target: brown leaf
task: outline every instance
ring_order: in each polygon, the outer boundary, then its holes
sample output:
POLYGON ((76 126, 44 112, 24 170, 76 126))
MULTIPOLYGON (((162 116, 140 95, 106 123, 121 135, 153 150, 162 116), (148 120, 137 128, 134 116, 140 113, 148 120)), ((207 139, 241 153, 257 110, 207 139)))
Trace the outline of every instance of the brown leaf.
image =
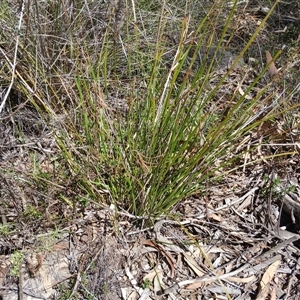
POLYGON ((194 283, 189 285, 185 287, 185 289, 190 290, 195 290, 200 288, 204 288, 202 287, 206 285, 205 284, 204 282, 196 282, 194 283))
POLYGON ((167 261, 169 265, 171 270, 171 274, 170 277, 173 278, 174 276, 174 265, 172 257, 159 245, 156 243, 150 240, 145 240, 143 243, 144 245, 156 248, 165 258, 167 261))
POLYGON ((276 300, 276 288, 273 288, 271 293, 270 296, 270 300, 276 300))
POLYGON ((274 276, 281 261, 279 260, 277 260, 271 264, 265 272, 261 280, 260 284, 260 288, 263 289, 264 289, 267 284, 271 282, 274 276))
POLYGON ((183 253, 184 258, 186 262, 195 273, 196 275, 200 277, 205 275, 205 272, 201 269, 196 261, 191 255, 190 253, 186 252, 187 253, 183 253))
POLYGON ((208 214, 208 218, 214 221, 221 222, 222 220, 222 218, 220 214, 216 214, 212 213, 213 214, 208 214))
POLYGON ((34 278, 41 267, 43 262, 43 256, 41 254, 37 254, 36 257, 36 259, 37 263, 33 263, 29 257, 26 261, 26 266, 29 274, 31 278, 34 278))
POLYGON ((226 280, 238 283, 248 283, 255 280, 257 278, 253 275, 248 277, 243 278, 237 277, 227 277, 226 280))
POLYGON ((267 296, 271 290, 270 289, 270 284, 273 278, 276 273, 278 267, 281 261, 279 260, 277 260, 271 264, 267 269, 264 274, 260 282, 260 290, 258 295, 257 296, 256 300, 263 300, 267 298, 267 296))
POLYGON ((259 294, 257 295, 256 300, 266 300, 268 296, 270 287, 270 286, 269 282, 264 288, 265 289, 260 290, 259 294))
POLYGON ((272 57, 269 51, 266 50, 265 53, 266 53, 266 57, 267 63, 269 66, 269 68, 268 68, 270 76, 272 77, 278 73, 278 69, 276 67, 272 57))
POLYGON ((69 249, 69 245, 68 242, 60 242, 58 243, 53 246, 52 246, 51 250, 54 251, 58 251, 67 250, 69 249))

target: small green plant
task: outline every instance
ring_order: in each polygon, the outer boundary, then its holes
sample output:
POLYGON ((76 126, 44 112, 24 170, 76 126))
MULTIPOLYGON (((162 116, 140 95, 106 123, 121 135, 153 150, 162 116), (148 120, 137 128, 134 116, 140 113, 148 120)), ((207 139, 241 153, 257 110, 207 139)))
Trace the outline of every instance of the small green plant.
POLYGON ((72 286, 72 282, 74 285, 74 280, 71 279, 69 284, 62 283, 59 285, 58 286, 59 299, 64 300, 76 300, 79 298, 75 295, 72 295, 71 297, 72 291, 73 290, 69 287, 72 286))
POLYGON ((148 290, 151 286, 151 282, 150 279, 146 278, 142 283, 142 287, 145 289, 148 288, 148 290))
POLYGON ((261 192, 262 197, 267 198, 269 198, 271 194, 271 198, 276 200, 281 199, 288 193, 292 193, 296 190, 296 186, 291 184, 286 185, 283 183, 281 178, 276 176, 277 177, 273 176, 273 174, 271 171, 271 175, 266 174, 265 176, 264 174, 263 181, 264 183, 262 187, 261 192))
POLYGON ((20 275, 20 270, 24 259, 24 255, 23 253, 19 251, 16 251, 10 256, 11 266, 9 273, 12 277, 13 276, 19 277, 20 275))
POLYGON ((26 219, 29 220, 34 220, 40 218, 42 216, 42 212, 39 211, 36 207, 32 205, 28 205, 23 213, 26 219))
POLYGON ((61 237, 62 232, 59 228, 55 227, 56 228, 49 232, 48 231, 47 235, 40 236, 38 239, 38 245, 39 243, 38 250, 41 251, 51 251, 51 249, 61 237))
POLYGON ((103 295, 107 295, 109 292, 109 287, 107 283, 101 283, 100 288, 100 290, 103 295))
POLYGON ((12 235, 12 233, 14 229, 14 224, 10 224, 12 223, 8 224, 0 224, 0 235, 5 236, 9 236, 11 233, 12 235))

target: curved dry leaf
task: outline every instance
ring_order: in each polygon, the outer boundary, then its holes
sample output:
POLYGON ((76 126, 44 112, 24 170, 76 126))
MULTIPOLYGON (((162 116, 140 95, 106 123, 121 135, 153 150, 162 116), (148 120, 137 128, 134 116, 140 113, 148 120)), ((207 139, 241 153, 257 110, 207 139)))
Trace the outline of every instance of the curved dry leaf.
POLYGON ((123 299, 134 300, 139 299, 139 295, 135 289, 128 297, 127 294, 124 294, 123 299))
POLYGON ((267 284, 271 282, 274 276, 281 261, 279 260, 277 260, 274 262, 268 267, 263 276, 260 283, 260 288, 263 289, 264 289, 267 284))
POLYGON ((220 214, 211 213, 213 214, 208 214, 208 218, 215 221, 220 222, 222 221, 222 218, 220 214))
POLYGON ((257 296, 256 300, 266 300, 268 296, 270 287, 270 286, 269 282, 265 287, 265 288, 261 290, 257 296))
POLYGON ((143 243, 144 245, 152 247, 156 249, 164 256, 168 263, 170 267, 171 271, 170 277, 173 278, 174 276, 174 265, 173 260, 170 254, 167 253, 161 246, 154 242, 150 240, 145 240, 143 243))
POLYGON ((143 281, 145 282, 147 280, 151 281, 151 283, 157 274, 157 272, 158 271, 154 270, 148 273, 143 277, 143 281))
POLYGON ((269 51, 265 50, 267 51, 265 51, 266 55, 267 64, 269 64, 269 68, 268 68, 270 76, 273 76, 277 74, 278 72, 277 68, 276 67, 272 57, 269 51))
POLYGON ((194 283, 189 285, 184 288, 187 290, 195 290, 201 288, 202 288, 208 283, 206 282, 196 282, 194 283))
POLYGON ((260 283, 260 291, 256 299, 258 300, 262 300, 266 299, 270 291, 270 284, 274 276, 281 261, 280 260, 276 260, 268 267, 263 276, 260 283))
POLYGON ((252 100, 252 97, 248 94, 244 95, 246 94, 245 93, 243 90, 241 86, 240 87, 239 85, 238 90, 241 96, 243 96, 245 95, 245 98, 247 100, 252 100))
POLYGON ((273 288, 270 296, 270 300, 276 300, 276 290, 277 289, 273 288))
POLYGON ((238 283, 248 283, 255 280, 257 278, 253 275, 245 278, 235 277, 227 277, 226 280, 238 283))
POLYGON ((194 258, 188 253, 183 253, 185 261, 194 272, 194 273, 200 277, 205 275, 205 272, 199 268, 198 264, 194 258))

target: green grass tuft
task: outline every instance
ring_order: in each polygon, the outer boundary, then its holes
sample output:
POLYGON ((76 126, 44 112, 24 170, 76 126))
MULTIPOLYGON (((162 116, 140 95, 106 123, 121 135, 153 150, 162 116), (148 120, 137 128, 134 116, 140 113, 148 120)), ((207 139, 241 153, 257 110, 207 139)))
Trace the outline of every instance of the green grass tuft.
MULTIPOLYGON (((222 7, 229 13, 221 25, 219 20, 225 17, 219 7, 224 1, 217 1, 210 9, 206 8, 203 16, 195 19, 188 4, 183 8, 177 7, 172 11, 172 5, 166 1, 161 5, 140 1, 137 6, 115 7, 109 5, 105 8, 94 3, 76 1, 73 10, 67 10, 64 3, 35 3, 26 9, 26 16, 18 50, 20 63, 16 71, 14 89, 35 108, 48 123, 59 150, 54 158, 55 168, 49 177, 32 174, 32 178, 59 189, 60 199, 76 213, 84 208, 98 203, 104 205, 114 204, 116 209, 124 209, 134 215, 145 217, 151 222, 163 214, 168 214, 176 204, 192 195, 204 193, 206 184, 246 165, 262 162, 262 157, 241 163, 246 153, 253 154, 262 143, 266 143, 273 138, 273 133, 262 133, 258 141, 244 145, 245 139, 260 131, 262 125, 280 118, 289 118, 289 112, 300 108, 291 101, 298 90, 285 86, 279 91, 274 88, 274 82, 262 83, 268 66, 258 72, 242 92, 237 88, 229 93, 224 89, 237 65, 261 32, 278 1, 273 6, 226 71, 221 72, 218 68, 224 55, 224 40, 234 38, 230 29, 235 17, 238 1, 234 1, 231 7, 222 7), (117 18, 116 13, 125 13, 125 24, 117 18), (205 49, 213 50, 212 58, 205 49), (198 59, 202 52, 202 64, 198 59), (280 93, 285 94, 283 102, 280 93), (59 188, 65 186, 65 190, 59 188)), ((269 159, 295 153, 291 150, 269 155, 269 159)), ((7 82, 13 70, 6 60, 7 82)), ((38 215, 38 211, 29 205, 28 215, 38 215)), ((2 40, 9 41, 9 34, 2 33, 2 40)), ((0 13, 8 20, 8 9, 0 13)), ((289 127, 299 128, 298 121, 289 127)))

